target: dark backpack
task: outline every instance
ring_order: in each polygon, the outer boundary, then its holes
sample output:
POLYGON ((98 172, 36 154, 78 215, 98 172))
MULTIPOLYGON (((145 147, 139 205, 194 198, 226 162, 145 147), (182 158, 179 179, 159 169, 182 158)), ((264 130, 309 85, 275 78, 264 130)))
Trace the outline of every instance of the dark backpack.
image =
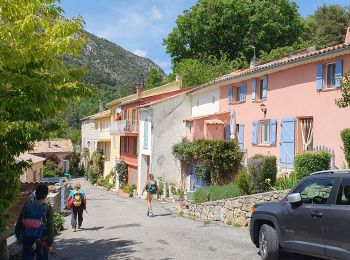
POLYGON ((157 190, 157 182, 153 180, 151 181, 147 184, 147 189, 146 189, 148 193, 155 194, 156 194, 157 190))
POLYGON ((22 222, 24 226, 23 234, 23 238, 40 239, 44 238, 45 237, 47 232, 46 223, 46 215, 45 204, 37 205, 31 202, 30 202, 25 205, 25 206, 23 218, 22 222))

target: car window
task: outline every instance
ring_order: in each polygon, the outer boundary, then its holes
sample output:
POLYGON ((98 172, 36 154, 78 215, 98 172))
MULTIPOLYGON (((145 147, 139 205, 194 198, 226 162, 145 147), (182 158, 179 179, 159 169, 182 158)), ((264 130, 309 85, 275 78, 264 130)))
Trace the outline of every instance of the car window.
POLYGON ((342 179, 342 181, 341 183, 338 191, 336 204, 341 205, 350 205, 350 179, 346 178, 348 179, 342 179))
POLYGON ((326 179, 314 179, 305 181, 305 182, 302 188, 301 188, 299 192, 301 195, 302 201, 303 203, 314 204, 326 204, 331 192, 332 186, 333 188, 334 179, 328 179, 330 178, 326 179))

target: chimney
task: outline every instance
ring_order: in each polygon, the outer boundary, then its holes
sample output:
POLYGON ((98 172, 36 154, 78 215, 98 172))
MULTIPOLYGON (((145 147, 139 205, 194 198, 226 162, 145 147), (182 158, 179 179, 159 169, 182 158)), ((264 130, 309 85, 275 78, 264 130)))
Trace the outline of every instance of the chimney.
POLYGON ((182 82, 182 76, 177 74, 176 77, 176 82, 182 82))
POLYGON ((348 26, 346 35, 345 40, 345 44, 350 44, 350 26, 349 28, 348 26))
POLYGON ((136 93, 137 99, 141 98, 142 86, 142 84, 141 83, 137 83, 136 86, 136 93))
POLYGON ((103 112, 104 110, 104 108, 102 100, 99 100, 99 112, 103 112))
POLYGON ((250 64, 250 68, 253 68, 259 65, 259 62, 257 58, 256 60, 255 56, 251 61, 250 64))

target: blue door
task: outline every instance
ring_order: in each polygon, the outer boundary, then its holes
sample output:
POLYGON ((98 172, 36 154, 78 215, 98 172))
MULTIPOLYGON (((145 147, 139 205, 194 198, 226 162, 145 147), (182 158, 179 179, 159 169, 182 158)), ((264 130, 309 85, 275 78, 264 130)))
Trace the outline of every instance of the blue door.
POLYGON ((196 176, 195 172, 197 167, 195 163, 190 163, 189 170, 189 174, 191 177, 191 191, 196 191, 203 188, 207 186, 205 182, 200 178, 197 176, 196 176))
POLYGON ((281 131, 280 152, 280 167, 282 168, 293 169, 294 165, 295 147, 295 120, 294 118, 291 118, 287 119, 282 119, 281 124, 281 131))

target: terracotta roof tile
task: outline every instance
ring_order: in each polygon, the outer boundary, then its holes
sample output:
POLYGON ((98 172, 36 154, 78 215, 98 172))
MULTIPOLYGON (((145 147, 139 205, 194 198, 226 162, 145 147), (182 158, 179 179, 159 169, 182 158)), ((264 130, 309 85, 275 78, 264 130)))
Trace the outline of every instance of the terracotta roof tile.
POLYGON ((71 140, 67 139, 63 139, 61 140, 39 141, 35 143, 33 150, 33 151, 28 152, 31 153, 35 154, 44 153, 72 153, 73 151, 73 146, 71 140))

